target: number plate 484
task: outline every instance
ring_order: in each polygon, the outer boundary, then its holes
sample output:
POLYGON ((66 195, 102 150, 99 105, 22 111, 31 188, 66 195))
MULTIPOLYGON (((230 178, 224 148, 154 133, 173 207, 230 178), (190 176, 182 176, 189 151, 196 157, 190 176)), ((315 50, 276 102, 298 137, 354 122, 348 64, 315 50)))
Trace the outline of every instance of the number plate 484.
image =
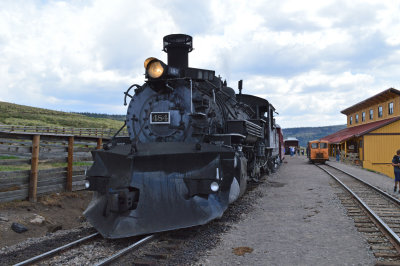
POLYGON ((170 124, 170 113, 168 112, 152 112, 150 115, 150 124, 170 124))

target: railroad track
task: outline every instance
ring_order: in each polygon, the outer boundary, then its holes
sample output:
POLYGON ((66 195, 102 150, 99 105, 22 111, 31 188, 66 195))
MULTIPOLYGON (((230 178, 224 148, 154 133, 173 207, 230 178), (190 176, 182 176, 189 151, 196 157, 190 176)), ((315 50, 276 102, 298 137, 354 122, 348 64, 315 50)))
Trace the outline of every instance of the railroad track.
POLYGON ((86 252, 96 252, 96 250, 90 250, 95 247, 101 245, 103 250, 107 250, 106 256, 103 252, 100 259, 95 256, 91 258, 90 263, 96 265, 106 265, 114 261, 128 252, 155 238, 155 235, 151 235, 143 237, 135 237, 134 243, 131 243, 133 238, 130 238, 130 242, 127 246, 121 243, 113 243, 117 241, 127 242, 124 240, 108 240, 101 237, 99 233, 95 233, 44 253, 21 262, 14 265, 16 266, 29 265, 37 263, 48 265, 85 264, 89 261, 85 259, 83 255, 86 252), (126 247, 119 248, 122 244, 126 247), (62 255, 62 253, 71 253, 67 254, 62 255), (119 250, 112 252, 117 248, 119 250), (78 250, 71 250, 76 249, 78 250))
POLYGON ((338 195, 343 205, 347 210, 348 215, 353 218, 358 231, 362 233, 366 238, 374 255, 378 261, 377 265, 400 265, 400 201, 392 196, 349 173, 330 165, 316 165, 335 179, 346 191, 338 195))

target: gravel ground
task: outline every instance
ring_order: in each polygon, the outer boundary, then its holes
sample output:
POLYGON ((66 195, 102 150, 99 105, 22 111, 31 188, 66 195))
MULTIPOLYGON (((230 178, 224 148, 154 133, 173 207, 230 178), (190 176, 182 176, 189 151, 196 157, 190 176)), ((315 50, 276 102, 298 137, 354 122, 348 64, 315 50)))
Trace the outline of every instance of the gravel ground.
POLYGON ((229 206, 227 210, 221 218, 204 225, 162 233, 157 240, 145 245, 138 250, 132 251, 129 255, 125 256, 114 264, 121 265, 191 265, 195 262, 206 252, 219 244, 221 235, 225 232, 231 230, 234 225, 253 211, 255 203, 264 194, 257 190, 259 186, 255 184, 249 184, 247 193, 241 198, 229 206))
POLYGON ((286 163, 282 165, 277 174, 271 176, 266 183, 260 185, 257 189, 263 193, 253 210, 227 232, 223 233, 219 244, 204 254, 194 265, 352 265, 373 265, 375 261, 366 241, 354 226, 353 220, 346 215, 344 209, 335 195, 335 189, 330 186, 334 181, 321 170, 308 163, 304 156, 286 157, 286 163))
POLYGON ((80 228, 66 230, 62 230, 55 233, 49 234, 45 236, 37 238, 30 238, 18 244, 7 247, 3 247, 0 251, 0 265, 12 265, 19 262, 26 260, 35 256, 43 253, 55 248, 66 244, 88 235, 94 233, 95 231, 91 226, 87 225, 80 228))

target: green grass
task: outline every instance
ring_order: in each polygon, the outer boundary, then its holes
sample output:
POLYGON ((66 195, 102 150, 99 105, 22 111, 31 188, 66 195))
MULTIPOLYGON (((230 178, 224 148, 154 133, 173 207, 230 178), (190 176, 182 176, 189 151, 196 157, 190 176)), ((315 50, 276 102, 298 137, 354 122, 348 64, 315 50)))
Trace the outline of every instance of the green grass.
MULTIPOLYGON (((0 165, 0 172, 7 171, 14 171, 29 170, 31 169, 31 165, 25 164, 27 165, 16 165, 10 166, 4 165, 0 165)), ((39 164, 39 170, 49 169, 54 168, 67 167, 67 163, 53 163, 51 164, 39 164)), ((93 164, 90 162, 75 162, 74 161, 73 166, 90 166, 93 164)))
POLYGON ((14 166, 6 166, 0 165, 0 172, 7 171, 16 171, 25 170, 29 170, 32 168, 28 165, 14 166))
POLYGON ((16 156, 12 156, 2 155, 1 157, 0 155, 0 160, 15 159, 20 159, 20 158, 16 156))
MULTIPOLYGON (((55 163, 51 164, 46 164, 47 167, 51 166, 51 168, 66 167, 67 167, 67 163, 55 163)), ((92 162, 87 162, 83 161, 85 162, 73 162, 73 166, 91 166, 92 164, 92 162)), ((45 165, 44 163, 43 166, 45 165)))
POLYGON ((0 102, 0 124, 11 125, 36 126, 64 127, 83 128, 101 128, 118 130, 123 124, 123 122, 111 119, 103 118, 94 118, 79 114, 32 107, 4 102, 0 102))

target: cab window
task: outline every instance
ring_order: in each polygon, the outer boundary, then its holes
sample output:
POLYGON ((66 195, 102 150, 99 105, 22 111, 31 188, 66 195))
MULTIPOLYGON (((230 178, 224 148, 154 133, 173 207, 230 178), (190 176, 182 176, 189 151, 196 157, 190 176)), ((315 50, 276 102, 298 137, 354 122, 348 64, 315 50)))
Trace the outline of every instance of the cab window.
POLYGON ((318 143, 311 143, 311 148, 313 149, 317 149, 318 147, 318 143))
POLYGON ((320 145, 321 150, 322 149, 326 149, 327 147, 327 143, 321 142, 320 145))

